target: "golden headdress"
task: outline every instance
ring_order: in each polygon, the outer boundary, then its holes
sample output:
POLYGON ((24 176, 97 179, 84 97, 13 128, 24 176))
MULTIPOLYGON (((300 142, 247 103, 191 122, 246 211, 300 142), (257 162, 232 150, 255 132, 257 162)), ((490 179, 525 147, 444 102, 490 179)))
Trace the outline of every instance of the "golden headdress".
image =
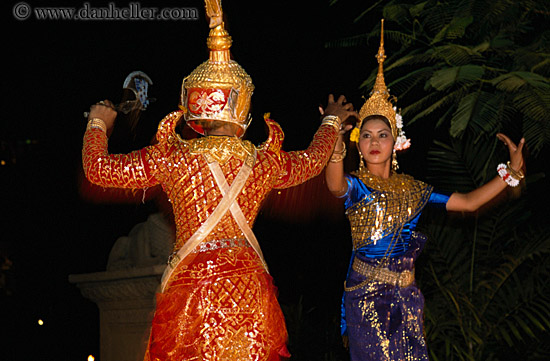
POLYGON ((394 149, 401 150, 408 148, 410 145, 410 140, 406 138, 403 129, 402 116, 397 112, 397 108, 391 103, 394 98, 390 98, 390 95, 385 83, 383 71, 383 64, 386 57, 384 47, 384 18, 381 21, 381 37, 379 49, 376 55, 378 62, 378 71, 374 86, 369 97, 359 111, 360 121, 353 130, 350 139, 355 142, 358 142, 360 130, 363 124, 363 120, 367 117, 373 115, 380 115, 384 117, 389 121, 393 137, 395 141, 394 149))
POLYGON ((210 122, 219 121, 237 125, 239 130, 236 136, 242 136, 246 130, 251 120, 249 113, 251 97, 254 89, 251 78, 239 64, 230 58, 230 48, 233 41, 224 27, 221 0, 205 0, 206 13, 210 19, 210 31, 207 43, 210 53, 209 59, 200 65, 188 76, 183 80, 181 95, 180 106, 184 113, 184 118, 189 126, 200 134, 205 134, 205 125, 210 122))

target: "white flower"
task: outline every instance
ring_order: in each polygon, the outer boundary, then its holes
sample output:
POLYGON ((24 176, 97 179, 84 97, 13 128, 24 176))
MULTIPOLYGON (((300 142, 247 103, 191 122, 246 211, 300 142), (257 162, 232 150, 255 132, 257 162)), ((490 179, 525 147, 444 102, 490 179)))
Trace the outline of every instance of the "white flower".
POLYGON ((396 125, 398 129, 402 129, 403 125, 402 117, 398 112, 396 115, 396 125))
POLYGON ((410 139, 407 139, 403 131, 399 136, 398 136, 394 146, 394 149, 399 151, 402 150, 409 148, 411 144, 410 139))

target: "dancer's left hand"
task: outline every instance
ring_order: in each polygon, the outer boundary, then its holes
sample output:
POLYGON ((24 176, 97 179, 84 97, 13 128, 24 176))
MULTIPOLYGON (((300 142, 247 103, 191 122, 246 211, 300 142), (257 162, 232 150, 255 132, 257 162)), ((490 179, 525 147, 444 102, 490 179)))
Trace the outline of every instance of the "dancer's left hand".
POLYGON ((512 169, 518 171, 522 171, 524 166, 524 161, 522 151, 523 147, 525 143, 525 139, 523 137, 517 145, 507 136, 502 133, 498 133, 496 137, 500 140, 508 147, 510 155, 510 165, 512 169))

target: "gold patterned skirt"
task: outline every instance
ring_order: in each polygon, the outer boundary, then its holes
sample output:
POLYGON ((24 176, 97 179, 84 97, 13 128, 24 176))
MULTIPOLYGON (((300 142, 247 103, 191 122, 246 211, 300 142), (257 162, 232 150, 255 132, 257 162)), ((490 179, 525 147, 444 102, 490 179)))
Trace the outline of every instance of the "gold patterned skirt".
MULTIPOLYGON (((351 268, 346 281, 349 291, 345 292, 343 299, 345 318, 346 332, 349 340, 350 360, 355 361, 428 361, 427 349, 424 337, 423 318, 424 297, 412 279, 408 276, 414 272, 414 264, 423 247, 426 240, 425 236, 419 233, 413 232, 411 239, 411 246, 405 254, 388 259, 386 265, 387 269, 383 277, 372 279, 365 275, 364 269, 356 266, 351 268), (392 275, 407 275, 403 278, 396 278, 392 275)), ((354 264, 366 265, 378 270, 380 259, 368 258, 356 253, 354 264)))
POLYGON ((273 284, 271 276, 265 271, 257 255, 251 247, 215 248, 191 254, 179 264, 163 293, 157 295, 157 306, 152 325, 150 338, 144 361, 217 360, 278 360, 289 356, 286 346, 287 334, 284 318, 277 299, 277 289, 273 284))

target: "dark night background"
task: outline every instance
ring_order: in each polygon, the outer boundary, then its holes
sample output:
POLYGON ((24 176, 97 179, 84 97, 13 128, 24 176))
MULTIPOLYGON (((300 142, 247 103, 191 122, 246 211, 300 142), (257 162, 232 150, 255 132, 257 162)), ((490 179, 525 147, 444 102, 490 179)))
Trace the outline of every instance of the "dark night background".
MULTIPOLYGON (((119 149, 142 147, 151 138, 161 117, 176 109, 182 79, 208 57, 206 42, 208 30, 203 1, 191 0, 175 2, 140 2, 142 7, 193 7, 198 9, 199 19, 184 21, 110 21, 16 20, 12 14, 13 2, 4 2, 4 59, 7 63, 2 76, 3 102, 0 135, 4 165, 0 167, 2 216, 0 251, 12 264, 6 272, 7 285, 1 296, 2 360, 85 360, 88 355, 99 356, 99 314, 95 304, 82 297, 76 285, 68 283, 68 275, 104 271, 110 249, 118 237, 127 235, 132 226, 146 219, 155 204, 129 205, 97 204, 83 201, 78 192, 82 138, 86 124, 83 114, 95 102, 107 98, 117 102, 122 93, 122 84, 127 74, 135 70, 145 71, 154 82, 149 94, 157 99, 145 113, 140 123, 137 140, 131 144, 118 143, 119 149), (44 326, 38 327, 37 319, 44 319, 44 326)), ((307 8, 298 8, 295 2, 246 2, 226 0, 222 4, 227 18, 226 27, 233 38, 232 54, 251 76, 256 88, 252 101, 253 120, 248 137, 257 144, 265 139, 262 116, 267 111, 282 125, 286 135, 285 150, 303 149, 307 146, 319 123, 318 105, 325 103, 329 93, 343 94, 360 106, 362 92, 358 87, 375 64, 376 43, 361 50, 325 49, 325 42, 348 33, 352 27, 349 3, 345 10, 340 6, 330 7, 326 1, 315 2, 307 8)), ((339 210, 326 214, 340 214, 334 219, 311 208, 312 216, 299 220, 282 219, 260 214, 255 229, 279 289, 281 305, 302 305, 310 321, 305 327, 326 328, 327 335, 336 334, 340 292, 348 260, 349 242, 347 227, 339 210)), ((83 6, 79 3, 61 1, 29 2, 31 6, 83 6)), ((93 7, 107 6, 107 2, 90 2, 93 7)), ((311 340, 312 348, 326 340, 311 340)), ((117 3, 121 8, 129 3, 117 3)))
MULTIPOLYGON (((115 146, 124 152, 146 145, 153 136, 161 118, 177 108, 182 79, 208 57, 206 42, 208 27, 202 0, 140 2, 142 7, 192 7, 198 9, 199 19, 183 21, 109 21, 17 20, 12 16, 13 1, 3 3, 4 40, 2 86, 1 157, 5 164, 0 167, 0 201, 2 206, 0 252, 12 262, 7 274, 7 292, 0 294, 1 335, 0 360, 85 360, 88 355, 99 356, 99 313, 95 304, 85 299, 76 286, 68 281, 68 275, 104 271, 110 249, 118 237, 126 235, 134 225, 145 220, 156 204, 99 204, 85 201, 78 195, 82 139, 86 124, 83 114, 95 102, 107 98, 117 102, 122 94, 122 84, 127 74, 136 70, 145 71, 154 81, 149 94, 158 100, 143 114, 135 142, 125 142, 121 133, 115 146), (37 319, 44 319, 44 327, 37 326, 37 319)), ((232 54, 237 62, 251 75, 256 89, 252 98, 253 121, 248 136, 256 145, 265 140, 262 115, 269 111, 285 132, 285 151, 306 148, 319 124, 318 106, 325 103, 329 93, 343 94, 359 108, 365 91, 358 87, 374 68, 378 41, 359 48, 325 48, 326 41, 371 30, 380 19, 373 19, 367 30, 354 26, 352 20, 366 5, 347 2, 330 7, 328 0, 312 1, 306 6, 300 2, 223 0, 222 4, 226 18, 226 27, 233 38, 232 54)), ((328 194, 322 191, 304 198, 313 205, 300 210, 301 218, 290 219, 282 213, 262 211, 254 228, 280 292, 280 301, 284 309, 303 307, 303 316, 298 323, 288 319, 292 345, 298 342, 309 344, 311 349, 332 348, 337 354, 343 351, 339 343, 330 344, 337 338, 339 304, 351 246, 347 224, 338 203, 328 202, 333 208, 322 207, 328 194)), ((422 155, 430 141, 415 136, 416 129, 408 129, 407 134, 418 140, 400 168, 419 177, 424 165, 422 155)), ((83 2, 28 1, 30 6, 82 6, 83 2)), ((94 1, 89 4, 95 7, 107 6, 107 1, 94 1)), ((130 1, 116 5, 127 7, 130 1)))

